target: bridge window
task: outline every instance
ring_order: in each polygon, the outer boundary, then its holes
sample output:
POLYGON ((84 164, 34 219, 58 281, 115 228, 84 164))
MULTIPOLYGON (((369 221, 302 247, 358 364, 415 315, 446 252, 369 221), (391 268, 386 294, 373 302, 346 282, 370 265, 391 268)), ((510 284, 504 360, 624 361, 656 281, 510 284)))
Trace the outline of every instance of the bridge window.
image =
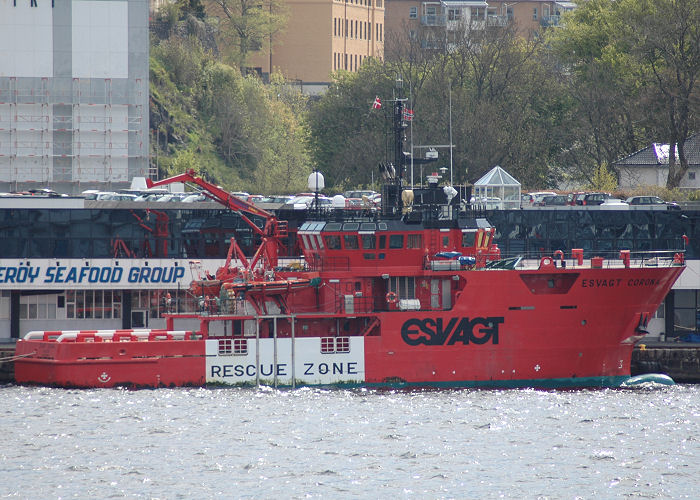
POLYGON ((341 249, 341 245, 340 236, 338 235, 325 235, 324 237, 327 248, 332 250, 341 249))
POLYGON ((345 235, 344 238, 344 248, 347 249, 358 249, 359 247, 358 242, 357 235, 345 235))
POLYGON ((471 231, 469 232, 464 232, 462 236, 462 247, 473 247, 475 243, 475 239, 476 233, 475 231, 471 231))
POLYGON ((376 247, 376 238, 374 234, 363 234, 362 236, 361 234, 362 244, 362 248, 365 249, 375 249, 376 247))
POLYGON ((402 249, 404 245, 404 236, 400 234, 393 234, 395 235, 390 235, 389 248, 392 249, 402 249))
POLYGON ((422 234, 411 234, 407 235, 407 243, 406 248, 422 248, 423 246, 422 238, 422 234))

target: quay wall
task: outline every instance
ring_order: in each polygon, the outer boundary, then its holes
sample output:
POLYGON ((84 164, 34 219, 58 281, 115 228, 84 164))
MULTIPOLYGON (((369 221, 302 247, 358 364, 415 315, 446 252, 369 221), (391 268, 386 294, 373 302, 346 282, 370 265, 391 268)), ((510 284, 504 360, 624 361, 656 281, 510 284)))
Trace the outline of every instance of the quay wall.
POLYGON ((678 383, 700 383, 700 346, 696 344, 665 342, 659 342, 652 345, 643 343, 636 346, 633 352, 631 362, 631 371, 633 376, 646 373, 662 373, 669 376, 678 383))

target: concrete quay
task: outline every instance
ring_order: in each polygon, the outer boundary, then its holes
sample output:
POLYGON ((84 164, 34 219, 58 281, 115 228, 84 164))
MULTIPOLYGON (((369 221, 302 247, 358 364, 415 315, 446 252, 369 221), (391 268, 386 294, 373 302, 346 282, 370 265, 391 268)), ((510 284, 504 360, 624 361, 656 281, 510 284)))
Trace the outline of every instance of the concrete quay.
POLYGON ((644 341, 635 346, 631 361, 631 371, 633 376, 646 373, 662 373, 668 375, 677 383, 700 383, 700 344, 695 343, 664 341, 644 341))

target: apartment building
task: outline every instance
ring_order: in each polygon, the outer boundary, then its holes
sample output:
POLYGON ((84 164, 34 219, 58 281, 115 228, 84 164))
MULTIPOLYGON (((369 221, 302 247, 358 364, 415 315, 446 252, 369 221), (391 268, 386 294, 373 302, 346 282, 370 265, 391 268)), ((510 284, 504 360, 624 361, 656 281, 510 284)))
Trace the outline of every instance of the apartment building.
POLYGON ((356 72, 368 57, 382 59, 384 52, 385 25, 384 16, 384 0, 287 0, 289 18, 285 32, 266 41, 260 51, 251 57, 251 67, 264 77, 269 76, 271 70, 282 72, 287 78, 298 82, 308 94, 325 89, 330 81, 330 74, 338 69, 356 72))
POLYGON ((452 40, 459 38, 459 32, 465 29, 481 29, 488 25, 503 25, 509 22, 515 23, 519 34, 524 37, 532 36, 542 29, 559 24, 562 14, 575 8, 574 2, 560 2, 549 0, 512 0, 508 1, 476 0, 387 0, 385 17, 387 33, 398 36, 415 36, 422 32, 421 43, 425 49, 449 49, 452 40))

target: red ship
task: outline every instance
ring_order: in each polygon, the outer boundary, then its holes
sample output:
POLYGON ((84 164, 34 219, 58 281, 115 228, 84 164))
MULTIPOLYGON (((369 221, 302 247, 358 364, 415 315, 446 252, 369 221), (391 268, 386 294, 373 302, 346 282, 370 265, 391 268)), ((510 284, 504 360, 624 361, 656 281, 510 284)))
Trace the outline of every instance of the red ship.
MULTIPOLYGON (((409 191, 402 185, 403 155, 397 154, 398 175, 391 176, 382 191, 381 213, 318 213, 299 228, 297 238, 304 260, 297 262, 280 259, 288 232, 286 223, 202 180, 191 172, 155 183, 190 182, 206 189, 210 196, 239 211, 261 217, 267 222, 258 231, 262 244, 249 263, 233 239, 226 263, 214 276, 204 277, 193 284, 192 293, 202 290, 198 310, 168 313, 166 330, 143 330, 31 332, 16 344, 15 378, 18 383, 70 387, 158 387, 267 384, 278 386, 319 385, 499 387, 565 387, 618 386, 630 378, 631 349, 646 334, 645 326, 685 267, 683 251, 634 254, 624 250, 612 260, 594 256, 585 260, 583 249, 534 259, 502 258, 494 239, 495 229, 478 213, 461 206, 451 187, 440 188, 433 181, 428 188, 409 191), (183 331, 178 325, 196 319, 200 325, 198 331, 183 331)), ((399 147, 403 101, 397 99, 394 114, 399 147)), ((319 174, 311 175, 318 191, 319 174)))

